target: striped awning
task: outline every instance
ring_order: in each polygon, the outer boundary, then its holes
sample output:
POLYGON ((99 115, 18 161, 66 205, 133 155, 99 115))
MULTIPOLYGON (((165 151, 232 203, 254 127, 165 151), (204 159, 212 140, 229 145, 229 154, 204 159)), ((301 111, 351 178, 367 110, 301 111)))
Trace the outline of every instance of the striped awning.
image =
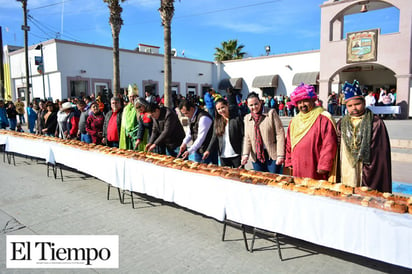
POLYGON ((252 87, 256 88, 260 88, 277 87, 278 85, 278 75, 265 75, 261 76, 256 76, 254 79, 252 83, 252 87))
POLYGON ((301 84, 302 83, 310 85, 318 85, 319 76, 319 72, 318 71, 316 72, 310 72, 296 73, 293 78, 292 83, 292 85, 296 85, 297 86, 301 84))
POLYGON ((239 77, 241 78, 227 78, 223 79, 219 82, 218 89, 221 90, 225 90, 229 88, 241 90, 242 88, 242 84, 243 78, 239 77))

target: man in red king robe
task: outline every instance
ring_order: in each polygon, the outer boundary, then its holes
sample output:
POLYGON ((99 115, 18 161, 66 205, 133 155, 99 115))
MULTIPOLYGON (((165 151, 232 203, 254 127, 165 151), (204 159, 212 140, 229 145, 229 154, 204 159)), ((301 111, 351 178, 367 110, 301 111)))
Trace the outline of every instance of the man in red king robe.
POLYGON ((373 114, 372 111, 365 107, 365 100, 359 87, 359 83, 355 80, 353 84, 345 83, 343 87, 343 91, 345 95, 345 100, 348 112, 337 124, 338 132, 338 136, 340 143, 340 162, 341 183, 354 187, 365 186, 383 192, 392 192, 391 152, 389 138, 385 124, 378 116, 373 114))
POLYGON ((317 95, 313 86, 307 85, 302 84, 295 89, 290 96, 292 101, 299 110, 299 114, 291 120, 288 128, 286 146, 286 153, 285 166, 291 169, 291 175, 298 177, 304 177, 321 180, 328 180, 332 182, 336 182, 337 148, 337 135, 335 122, 329 113, 321 107, 315 106, 315 102, 317 99, 317 95))

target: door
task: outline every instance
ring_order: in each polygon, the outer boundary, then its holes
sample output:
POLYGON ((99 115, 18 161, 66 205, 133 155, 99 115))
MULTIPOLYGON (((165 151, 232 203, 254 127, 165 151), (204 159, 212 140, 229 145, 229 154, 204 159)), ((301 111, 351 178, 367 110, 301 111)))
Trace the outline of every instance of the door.
POLYGON ((70 92, 69 96, 71 97, 75 97, 80 98, 88 94, 88 81, 86 80, 71 80, 70 83, 70 92))
POLYGON ((103 93, 109 89, 108 83, 100 82, 95 82, 94 85, 94 94, 97 99, 97 96, 101 95, 105 94, 103 93))

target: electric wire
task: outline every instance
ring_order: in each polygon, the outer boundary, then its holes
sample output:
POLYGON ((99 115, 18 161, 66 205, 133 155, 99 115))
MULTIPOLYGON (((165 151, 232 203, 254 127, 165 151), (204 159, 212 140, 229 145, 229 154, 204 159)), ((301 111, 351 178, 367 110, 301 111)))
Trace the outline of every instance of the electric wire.
POLYGON ((257 6, 263 5, 270 4, 282 1, 283 0, 272 0, 274 1, 269 1, 256 3, 247 5, 240 6, 229 8, 220 9, 208 11, 203 12, 194 14, 184 15, 176 17, 175 19, 178 18, 178 19, 183 18, 191 17, 195 16, 199 16, 217 13, 223 12, 230 11, 257 6))
POLYGON ((81 39, 80 39, 73 35, 66 33, 61 34, 59 31, 57 31, 51 27, 43 23, 39 20, 35 19, 34 16, 30 15, 28 15, 28 20, 42 32, 47 36, 47 39, 46 40, 53 38, 60 38, 61 36, 66 37, 71 40, 78 42, 82 42, 81 39))
POLYGON ((50 37, 50 32, 54 33, 56 32, 52 29, 46 26, 45 25, 41 26, 41 23, 32 16, 29 14, 27 17, 28 21, 32 23, 35 26, 42 32, 46 35, 50 37), (46 27, 48 30, 47 32, 45 29, 46 27))
POLYGON ((66 0, 64 1, 58 2, 42 6, 34 7, 35 8, 31 8, 28 10, 33 10, 46 8, 52 6, 61 5, 63 3, 69 2, 73 0, 66 0))
MULTIPOLYGON (((237 6, 228 8, 225 8, 207 11, 178 16, 175 17, 174 20, 184 19, 186 18, 195 17, 225 12, 248 8, 259 6, 266 5, 282 1, 283 0, 273 0, 271 1, 267 1, 250 4, 237 6)), ((66 37, 71 40, 78 42, 83 42, 74 35, 68 34, 66 30, 65 33, 61 33, 58 31, 56 31, 38 20, 37 20, 30 14, 31 19, 30 20, 40 31, 44 33, 50 37, 66 37), (44 29, 48 29, 50 33, 46 33, 44 29)), ((56 6, 65 3, 74 1, 72 0, 64 0, 64 1, 53 3, 46 5, 30 8, 30 10, 37 10, 51 7, 52 6, 56 6)), ((148 21, 141 22, 134 24, 127 24, 130 25, 141 25, 153 22, 155 22, 150 20, 148 21)), ((94 30, 97 28, 93 27, 91 28, 86 28, 83 30, 94 30)), ((97 11, 95 9, 88 11, 97 11)), ((89 12, 87 11, 81 11, 84 12, 89 12)))

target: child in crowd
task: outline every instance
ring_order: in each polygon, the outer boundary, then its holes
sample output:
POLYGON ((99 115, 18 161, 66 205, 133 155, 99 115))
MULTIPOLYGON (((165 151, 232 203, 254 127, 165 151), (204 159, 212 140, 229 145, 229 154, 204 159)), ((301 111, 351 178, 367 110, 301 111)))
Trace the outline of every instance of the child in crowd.
POLYGON ((285 116, 285 114, 284 110, 285 106, 283 101, 280 101, 279 104, 278 109, 279 107, 279 116, 285 116))

